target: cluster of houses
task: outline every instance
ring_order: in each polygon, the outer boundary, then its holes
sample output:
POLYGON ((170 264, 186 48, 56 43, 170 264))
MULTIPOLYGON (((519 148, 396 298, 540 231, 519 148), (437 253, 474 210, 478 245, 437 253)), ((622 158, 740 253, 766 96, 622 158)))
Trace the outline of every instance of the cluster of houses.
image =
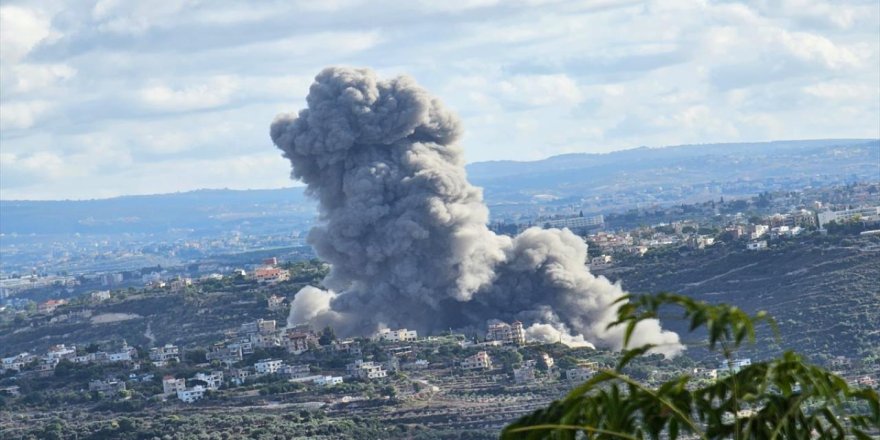
MULTIPOLYGON (((381 380, 400 370, 415 370, 429 368, 429 362, 414 356, 415 343, 419 342, 417 332, 405 329, 382 329, 372 336, 372 341, 383 342, 383 350, 388 356, 386 361, 364 360, 360 340, 337 340, 321 346, 317 335, 307 325, 278 329, 275 321, 259 319, 241 325, 228 342, 215 345, 206 355, 209 361, 217 360, 226 367, 222 370, 199 372, 188 378, 165 376, 162 380, 162 399, 174 398, 185 403, 195 402, 223 386, 236 387, 269 375, 297 383, 307 383, 322 387, 338 385, 349 379, 364 381, 381 380), (255 347, 284 347, 292 354, 300 354, 313 349, 334 351, 347 354, 353 361, 346 365, 344 375, 325 374, 304 362, 290 363, 280 359, 261 359, 248 366, 240 366, 244 353, 253 353, 255 347)), ((72 346, 58 345, 51 347, 43 357, 26 353, 2 359, 2 370, 49 372, 63 359, 77 363, 100 362, 127 362, 132 370, 138 370, 137 351, 123 342, 118 350, 83 353, 72 346)), ((553 358, 544 352, 536 358, 526 360, 511 370, 515 384, 526 385, 550 378, 559 378, 574 383, 584 382, 594 376, 600 367, 595 362, 581 361, 573 367, 558 371, 553 358)), ((515 348, 527 343, 522 322, 516 321, 509 323, 496 321, 488 324, 485 341, 477 343, 457 339, 462 347, 486 346, 515 348)), ((153 381, 153 374, 132 372, 127 379, 111 378, 89 381, 88 391, 111 395, 126 390, 126 383, 153 381)), ((497 370, 489 351, 479 351, 456 362, 457 371, 479 373, 497 370)), ((167 367, 181 360, 181 349, 172 343, 149 349, 149 361, 157 367, 167 367)), ((698 369, 693 372, 695 377, 715 379, 721 374, 751 365, 751 359, 735 359, 720 365, 717 369, 698 369)), ((846 377, 854 385, 877 386, 871 376, 846 377)), ((830 363, 832 367, 846 372, 852 366, 846 358, 837 358, 830 363)), ((430 337, 424 340, 429 343, 444 337, 430 337)), ((18 393, 17 389, 2 390, 6 394, 18 393)), ((673 372, 658 371, 663 374, 673 372)))
MULTIPOLYGON (((794 237, 809 229, 823 229, 832 222, 841 223, 853 221, 880 222, 880 206, 867 206, 838 210, 830 210, 817 203, 814 209, 795 209, 787 213, 778 213, 764 217, 752 223, 739 213, 730 224, 721 231, 736 240, 745 240, 748 251, 766 249, 768 240, 794 237)), ((641 228, 628 232, 617 233, 601 231, 589 235, 590 243, 609 253, 626 253, 642 255, 652 248, 673 245, 683 245, 695 249, 702 249, 715 243, 715 236, 698 233, 701 224, 691 220, 683 220, 657 226, 666 226, 671 230, 661 231, 651 228, 641 228)), ((610 255, 600 255, 591 259, 588 263, 591 269, 605 269, 612 266, 613 262, 610 255)))
POLYGON ((137 349, 129 346, 123 341, 122 346, 117 350, 110 351, 80 352, 76 346, 67 346, 63 344, 51 346, 44 355, 40 356, 26 352, 9 357, 2 358, 2 364, 0 364, 0 374, 4 374, 8 371, 21 372, 25 367, 34 366, 27 373, 42 377, 51 375, 56 367, 63 359, 77 364, 96 363, 130 363, 138 358, 137 349))

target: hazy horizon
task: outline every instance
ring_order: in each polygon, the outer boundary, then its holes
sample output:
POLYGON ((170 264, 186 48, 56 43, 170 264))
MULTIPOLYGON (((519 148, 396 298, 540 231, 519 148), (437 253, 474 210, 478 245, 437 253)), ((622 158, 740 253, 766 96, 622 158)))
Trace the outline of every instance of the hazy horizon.
MULTIPOLYGON (((617 149, 610 151, 597 153, 593 152, 575 152, 563 153, 530 160, 504 159, 496 159, 481 161, 467 162, 468 166, 480 163, 505 162, 537 162, 559 156, 574 154, 590 154, 603 155, 646 148, 654 150, 659 150, 671 148, 728 145, 733 144, 764 144, 784 142, 842 141, 871 141, 880 140, 880 138, 821 138, 817 139, 781 139, 761 141, 718 142, 712 143, 648 146, 643 145, 617 149)), ((179 194, 201 191, 254 191, 302 188, 306 186, 295 180, 289 180, 287 185, 268 187, 203 187, 183 189, 175 191, 159 192, 126 193, 99 197, 65 198, 8 198, 0 191, 0 201, 9 202, 50 201, 76 201, 105 200, 123 197, 152 196, 179 194)))

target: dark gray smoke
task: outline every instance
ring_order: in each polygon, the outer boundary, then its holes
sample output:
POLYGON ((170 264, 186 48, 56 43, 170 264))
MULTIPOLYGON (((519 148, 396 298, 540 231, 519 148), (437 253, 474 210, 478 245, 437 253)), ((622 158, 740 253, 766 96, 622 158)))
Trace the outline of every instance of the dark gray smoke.
MULTIPOLYGON (((531 339, 621 348, 622 329, 605 330, 616 314, 612 302, 624 293, 619 286, 592 274, 585 268, 586 244, 568 230, 529 229, 513 239, 495 234, 486 227, 489 215, 480 190, 468 182, 460 148, 455 144, 462 130, 456 116, 407 76, 382 81, 368 69, 328 68, 317 75, 307 98, 308 107, 297 114, 279 115, 271 126, 271 138, 293 165, 292 177, 306 183, 308 193, 320 202, 320 225, 313 228, 308 238, 320 257, 331 264, 331 272, 323 282, 328 291, 307 286, 293 300, 290 321, 334 326, 340 334, 365 334, 382 327, 404 327, 426 333, 453 328, 482 328, 489 319, 522 320, 531 339)), ((683 348, 676 333, 662 330, 657 320, 640 323, 633 344, 658 343, 657 351, 672 356, 683 348)))

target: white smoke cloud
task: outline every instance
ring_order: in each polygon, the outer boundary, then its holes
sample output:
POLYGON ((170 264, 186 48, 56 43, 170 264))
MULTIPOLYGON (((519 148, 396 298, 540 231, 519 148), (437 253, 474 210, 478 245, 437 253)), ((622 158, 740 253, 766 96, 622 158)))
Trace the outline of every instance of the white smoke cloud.
POLYGON ((527 340, 546 344, 557 343, 561 343, 569 347, 576 348, 582 347, 595 348, 595 346, 584 339, 583 335, 572 335, 568 332, 562 331, 550 324, 535 323, 525 330, 527 340))
MULTIPOLYGON (((515 238, 496 235, 487 228, 488 212, 480 190, 467 181, 461 150, 455 143, 461 131, 457 118, 407 76, 383 81, 367 69, 327 68, 316 77, 307 98, 308 107, 296 114, 280 115, 271 126, 271 138, 293 165, 292 176, 306 183, 308 193, 319 201, 320 223, 310 231, 309 240, 320 257, 331 264, 331 272, 323 283, 330 291, 307 287, 298 293, 291 310, 291 323, 306 322, 334 326, 342 334, 369 333, 382 326, 413 328, 425 333, 450 328, 480 328, 488 319, 519 320, 527 324, 532 338, 621 348, 623 328, 606 329, 616 316, 614 301, 624 293, 620 286, 591 274, 586 267, 587 249, 584 241, 567 230, 530 229, 515 238)), ((638 327, 633 342, 658 344, 657 352, 673 355, 684 349, 675 333, 663 330, 657 321, 646 321, 638 327)))

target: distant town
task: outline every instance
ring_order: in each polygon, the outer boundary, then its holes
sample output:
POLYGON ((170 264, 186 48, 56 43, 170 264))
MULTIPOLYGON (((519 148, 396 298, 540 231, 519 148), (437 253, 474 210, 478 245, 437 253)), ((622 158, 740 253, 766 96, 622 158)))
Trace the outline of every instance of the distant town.
MULTIPOLYGON (((333 328, 311 328, 307 323, 287 322, 291 298, 299 287, 322 279, 328 268, 305 250, 279 258, 270 249, 237 257, 246 261, 197 263, 82 274, 37 272, 5 274, 0 283, 2 337, 0 401, 7 408, 51 410, 59 405, 94 406, 110 411, 172 408, 178 406, 210 407, 287 405, 333 417, 361 416, 386 423, 423 424, 437 430, 463 428, 488 433, 560 396, 601 369, 614 365, 620 355, 599 349, 529 341, 520 322, 486 322, 486 328, 424 336, 411 329, 383 329, 374 334, 348 338, 337 337, 333 328)), ((545 213, 525 223, 492 223, 493 230, 510 234, 529 227, 566 227, 581 235, 588 245, 590 270, 610 277, 670 251, 705 252, 717 246, 756 256, 780 246, 799 246, 823 237, 848 237, 880 243, 880 185, 873 183, 779 193, 762 193, 755 197, 597 215, 568 212, 545 213)), ((629 365, 629 373, 655 384, 682 373, 707 382, 752 362, 749 354, 729 360, 701 356, 696 352, 669 361, 655 355, 629 365)), ((818 359, 853 385, 876 387, 880 374, 876 357, 833 354, 833 350, 818 359)), ((161 252, 173 255, 197 244, 176 243, 161 252)))

